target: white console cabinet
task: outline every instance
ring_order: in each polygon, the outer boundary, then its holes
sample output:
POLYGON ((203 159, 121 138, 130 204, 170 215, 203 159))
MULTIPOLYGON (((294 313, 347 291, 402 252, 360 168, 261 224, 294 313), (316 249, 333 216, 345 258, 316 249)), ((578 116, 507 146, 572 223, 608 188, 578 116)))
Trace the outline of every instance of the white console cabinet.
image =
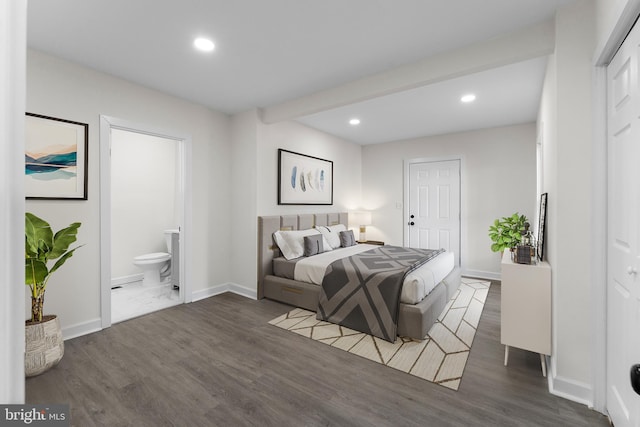
POLYGON ((501 343, 505 345, 505 367, 508 363, 509 347, 515 347, 540 354, 543 375, 546 376, 546 360, 545 355, 551 355, 551 268, 547 262, 539 262, 533 265, 520 264, 512 262, 510 250, 506 250, 503 254, 502 261, 501 284, 501 343))

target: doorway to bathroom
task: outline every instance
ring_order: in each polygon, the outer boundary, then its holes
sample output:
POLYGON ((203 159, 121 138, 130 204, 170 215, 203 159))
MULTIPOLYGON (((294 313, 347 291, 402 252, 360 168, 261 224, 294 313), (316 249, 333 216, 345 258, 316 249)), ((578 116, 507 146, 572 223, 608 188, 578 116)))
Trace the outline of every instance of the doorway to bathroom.
POLYGON ((103 327, 185 302, 189 286, 187 279, 189 266, 186 261, 190 211, 189 183, 190 139, 175 132, 160 131, 144 126, 101 115, 101 268, 101 307, 103 327))

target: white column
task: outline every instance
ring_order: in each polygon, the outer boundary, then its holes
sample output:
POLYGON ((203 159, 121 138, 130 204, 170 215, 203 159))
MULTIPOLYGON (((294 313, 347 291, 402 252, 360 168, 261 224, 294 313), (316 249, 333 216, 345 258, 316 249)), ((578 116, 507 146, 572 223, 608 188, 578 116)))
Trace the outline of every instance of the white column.
POLYGON ((2 0, 0 6, 0 267, 0 403, 19 404, 25 401, 24 357, 25 335, 25 293, 23 259, 24 247, 24 126, 26 87, 26 34, 27 2, 23 0, 2 0))

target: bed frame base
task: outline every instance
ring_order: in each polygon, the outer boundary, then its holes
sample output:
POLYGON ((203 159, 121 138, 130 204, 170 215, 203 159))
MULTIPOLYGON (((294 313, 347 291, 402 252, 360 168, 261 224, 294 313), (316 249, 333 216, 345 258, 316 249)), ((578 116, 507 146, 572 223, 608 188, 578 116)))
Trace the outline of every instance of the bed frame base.
MULTIPOLYGON (((456 267, 445 279, 435 287, 427 297, 417 304, 410 304, 400 303, 400 309, 398 321, 398 335, 414 339, 422 340, 440 315, 448 302, 454 295, 460 284, 461 276, 460 269, 456 267)), ((317 311, 320 290, 320 286, 269 275, 264 278, 263 286, 264 290, 264 297, 315 312, 317 311)))

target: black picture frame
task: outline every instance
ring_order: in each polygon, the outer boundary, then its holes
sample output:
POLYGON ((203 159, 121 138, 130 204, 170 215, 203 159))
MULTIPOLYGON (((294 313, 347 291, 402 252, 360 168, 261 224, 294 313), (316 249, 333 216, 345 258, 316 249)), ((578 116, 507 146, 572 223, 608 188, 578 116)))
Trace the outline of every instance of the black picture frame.
POLYGON ((278 205, 333 205, 333 161, 298 153, 283 149, 278 149, 278 205))
POLYGON ((547 203, 548 193, 542 193, 540 197, 539 219, 538 230, 537 255, 539 261, 543 261, 544 251, 544 242, 546 222, 546 217, 547 203))
POLYGON ((70 199, 87 200, 88 174, 88 124, 74 121, 26 112, 25 125, 25 189, 26 199, 55 200, 65 200, 70 199))

